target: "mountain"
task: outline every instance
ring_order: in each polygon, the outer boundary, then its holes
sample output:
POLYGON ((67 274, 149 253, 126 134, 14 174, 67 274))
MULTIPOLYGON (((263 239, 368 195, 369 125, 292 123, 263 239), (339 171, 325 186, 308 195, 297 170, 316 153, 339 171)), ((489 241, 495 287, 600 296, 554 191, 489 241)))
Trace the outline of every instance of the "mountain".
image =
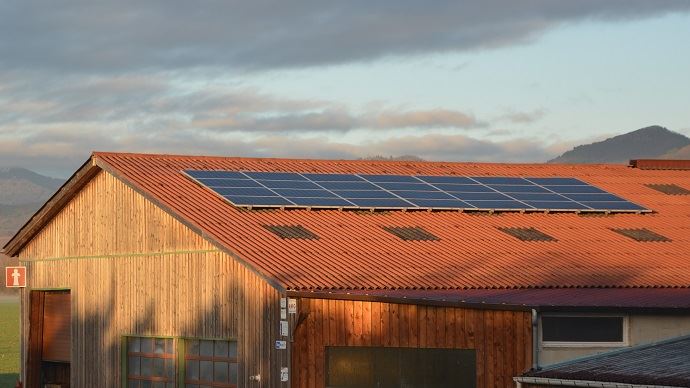
MULTIPOLYGON (((670 157, 681 149, 690 145, 690 138, 660 126, 651 126, 607 139, 606 140, 585 145, 580 145, 556 158, 549 161, 549 163, 626 163, 631 159, 658 158, 683 158, 682 156, 670 157)), ((689 150, 684 152, 688 154, 689 150)))
POLYGON ((0 168, 0 204, 9 205, 18 205, 36 203, 41 203, 48 199, 60 186, 63 182, 63 180, 53 178, 41 175, 24 168, 11 167, 13 168, 0 168))
POLYGON ((665 159, 681 159, 690 160, 690 145, 684 147, 670 152, 666 154, 661 158, 665 159))

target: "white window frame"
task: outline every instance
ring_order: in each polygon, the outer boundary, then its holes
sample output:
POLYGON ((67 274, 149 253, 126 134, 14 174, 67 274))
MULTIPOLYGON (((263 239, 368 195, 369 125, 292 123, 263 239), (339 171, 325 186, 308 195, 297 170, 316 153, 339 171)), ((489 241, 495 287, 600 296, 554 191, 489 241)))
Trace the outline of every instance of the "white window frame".
POLYGON ((629 346, 629 316, 624 314, 604 314, 582 313, 548 313, 544 314, 540 314, 539 321, 539 341, 542 348, 598 348, 625 347, 629 346), (577 318, 584 317, 593 317, 598 318, 609 317, 622 318, 623 329, 622 327, 623 340, 619 342, 582 342, 560 341, 543 341, 543 326, 542 317, 546 317, 573 317, 577 318))

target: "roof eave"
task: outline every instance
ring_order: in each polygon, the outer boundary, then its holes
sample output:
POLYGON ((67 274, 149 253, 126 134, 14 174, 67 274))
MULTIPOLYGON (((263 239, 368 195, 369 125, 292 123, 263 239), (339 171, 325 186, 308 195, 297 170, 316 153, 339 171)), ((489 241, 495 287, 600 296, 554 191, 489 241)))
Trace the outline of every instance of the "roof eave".
POLYGON ((41 207, 16 233, 3 247, 3 253, 12 256, 16 256, 28 243, 56 214, 60 212, 79 190, 85 186, 101 169, 97 164, 93 156, 91 156, 41 207))

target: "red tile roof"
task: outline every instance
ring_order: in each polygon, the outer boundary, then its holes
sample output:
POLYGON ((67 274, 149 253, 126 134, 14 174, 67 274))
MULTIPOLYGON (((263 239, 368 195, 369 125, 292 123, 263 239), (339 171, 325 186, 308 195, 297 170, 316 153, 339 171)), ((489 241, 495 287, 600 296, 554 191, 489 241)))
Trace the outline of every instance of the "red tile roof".
POLYGON ((242 260, 267 278, 289 290, 406 289, 464 289, 582 287, 690 287, 690 196, 671 196, 649 188, 644 184, 674 184, 690 189, 690 170, 643 170, 621 165, 498 164, 476 163, 298 160, 129 154, 117 153, 93 153, 94 163, 119 177, 242 260), (620 214, 604 216, 584 216, 571 213, 509 213, 476 215, 454 211, 432 212, 423 211, 363 212, 328 210, 244 210, 233 207, 209 190, 193 182, 180 172, 187 169, 208 170, 290 171, 302 172, 489 176, 576 177, 653 210, 653 214, 620 214), (500 231, 499 227, 533 227, 555 238, 552 242, 525 242, 500 231), (262 225, 301 225, 317 235, 319 239, 281 239, 262 225), (403 241, 382 227, 421 227, 441 239, 437 241, 403 241), (646 228, 669 238, 672 242, 639 242, 614 232, 611 228, 646 228))

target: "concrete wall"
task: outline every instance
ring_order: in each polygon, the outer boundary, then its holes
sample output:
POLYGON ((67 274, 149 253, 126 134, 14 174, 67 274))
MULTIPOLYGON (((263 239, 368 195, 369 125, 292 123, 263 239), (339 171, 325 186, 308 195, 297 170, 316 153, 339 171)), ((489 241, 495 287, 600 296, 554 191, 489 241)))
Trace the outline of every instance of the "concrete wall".
MULTIPOLYGON (((686 315, 628 315, 628 338, 629 342, 628 346, 634 346, 659 341, 665 339, 690 334, 690 314, 686 315)), ((622 348, 620 346, 614 347, 544 347, 540 339, 539 346, 539 362, 541 366, 544 366, 590 355, 614 350, 622 348)))

